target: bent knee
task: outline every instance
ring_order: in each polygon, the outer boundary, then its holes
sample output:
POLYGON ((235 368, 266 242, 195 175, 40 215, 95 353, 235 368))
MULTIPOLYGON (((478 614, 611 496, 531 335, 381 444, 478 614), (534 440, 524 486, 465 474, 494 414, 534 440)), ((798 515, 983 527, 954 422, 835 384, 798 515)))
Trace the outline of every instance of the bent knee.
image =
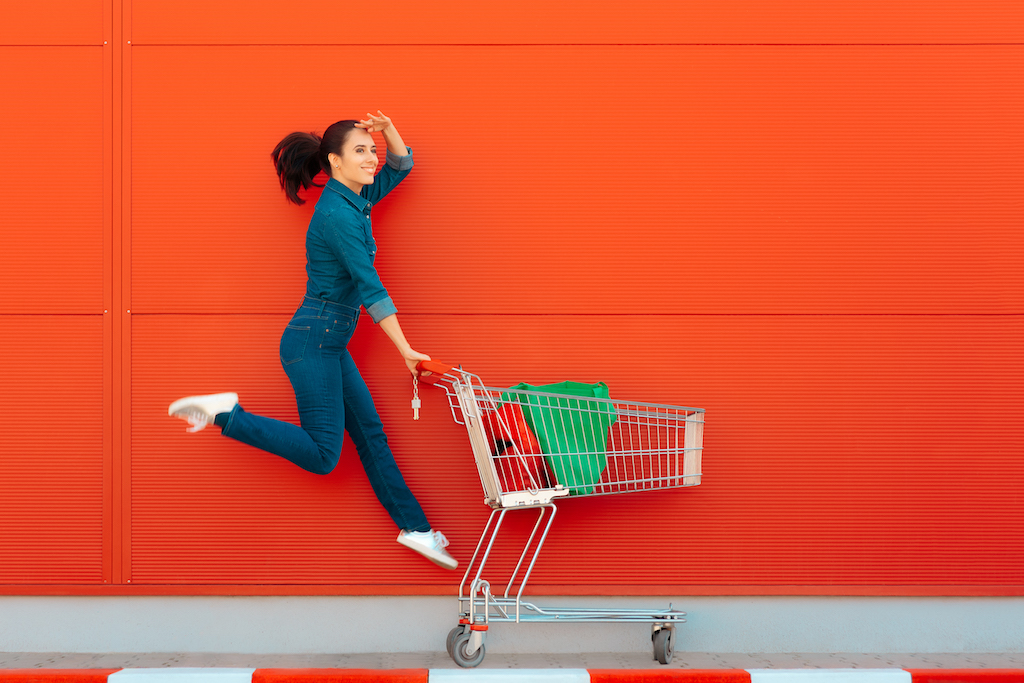
POLYGON ((326 475, 331 473, 335 468, 337 463, 321 462, 313 466, 310 470, 313 473, 319 475, 326 475))
POLYGON ((326 455, 321 453, 319 460, 313 464, 309 471, 315 474, 322 475, 330 474, 334 470, 338 463, 339 459, 339 455, 326 455))

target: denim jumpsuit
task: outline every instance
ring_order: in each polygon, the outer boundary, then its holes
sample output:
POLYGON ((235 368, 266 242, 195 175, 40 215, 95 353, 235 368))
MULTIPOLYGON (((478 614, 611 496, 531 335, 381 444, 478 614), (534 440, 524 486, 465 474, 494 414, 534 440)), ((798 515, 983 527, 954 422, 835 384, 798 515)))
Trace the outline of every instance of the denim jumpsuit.
POLYGON ((373 265, 376 253, 370 219, 371 208, 402 180, 414 166, 411 148, 406 157, 387 152, 387 162, 371 183, 358 194, 332 178, 328 181, 318 201, 307 232, 307 291, 280 340, 280 361, 294 388, 301 426, 245 412, 238 404, 229 414, 216 418, 224 435, 285 458, 308 471, 322 475, 331 472, 338 463, 345 429, 349 434, 376 495, 400 530, 429 531, 431 527, 422 509, 405 482, 392 453, 371 396, 347 349, 363 305, 375 323, 396 312, 394 303, 383 286, 373 265))

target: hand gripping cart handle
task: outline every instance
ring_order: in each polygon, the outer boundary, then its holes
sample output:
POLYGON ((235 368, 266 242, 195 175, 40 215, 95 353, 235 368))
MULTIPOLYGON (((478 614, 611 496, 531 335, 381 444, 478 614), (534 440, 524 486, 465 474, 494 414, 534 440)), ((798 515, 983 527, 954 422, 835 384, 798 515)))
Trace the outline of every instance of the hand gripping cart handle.
POLYGON ((487 387, 478 376, 458 367, 434 361, 419 362, 419 380, 445 390, 454 421, 466 428, 484 495, 484 503, 493 509, 459 587, 460 620, 447 636, 447 648, 454 661, 462 667, 475 667, 485 659, 485 636, 491 622, 638 622, 651 624, 654 658, 665 665, 671 660, 677 624, 684 622, 685 613, 669 607, 660 610, 540 607, 523 599, 526 586, 557 511, 555 499, 630 493, 700 485, 704 410, 679 406, 623 401, 527 390, 487 387), (536 510, 537 520, 502 593, 495 595, 483 574, 506 514, 511 510, 536 510))

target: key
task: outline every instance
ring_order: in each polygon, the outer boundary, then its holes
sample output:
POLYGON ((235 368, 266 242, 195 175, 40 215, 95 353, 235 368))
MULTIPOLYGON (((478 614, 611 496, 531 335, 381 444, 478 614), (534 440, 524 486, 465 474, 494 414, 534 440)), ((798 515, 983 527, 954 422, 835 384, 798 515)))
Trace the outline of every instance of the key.
POLYGON ((419 420, 419 410, 421 406, 418 389, 418 377, 414 374, 412 378, 413 390, 413 397, 411 403, 414 414, 414 420, 419 420))

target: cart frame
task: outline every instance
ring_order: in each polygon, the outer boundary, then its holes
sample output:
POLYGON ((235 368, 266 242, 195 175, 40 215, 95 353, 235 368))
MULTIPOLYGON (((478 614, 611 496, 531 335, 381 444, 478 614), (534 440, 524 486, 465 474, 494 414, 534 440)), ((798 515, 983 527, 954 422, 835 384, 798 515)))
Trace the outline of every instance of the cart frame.
MULTIPOLYGON (((511 428, 498 412, 498 399, 509 390, 485 386, 479 376, 461 369, 433 361, 420 362, 421 379, 445 390, 454 421, 466 427, 484 494, 484 503, 493 508, 459 586, 460 623, 448 633, 447 650, 456 663, 464 667, 477 666, 485 658, 485 635, 491 623, 554 622, 634 622, 651 624, 654 658, 666 665, 671 660, 677 625, 685 622, 685 612, 668 607, 659 609, 544 607, 523 600, 525 589, 557 513, 555 499, 568 496, 573 488, 551 481, 539 481, 525 468, 526 480, 515 490, 504 491, 509 482, 499 474, 483 417, 486 411, 502 430, 511 428), (536 510, 538 515, 520 556, 501 594, 495 595, 483 574, 506 516, 512 510, 536 510)), ((587 489, 587 496, 700 485, 704 410, 663 404, 613 401, 608 399, 584 399, 588 407, 581 407, 579 397, 515 389, 516 396, 527 395, 548 400, 576 400, 576 411, 592 411, 595 402, 602 413, 612 410, 630 426, 643 425, 649 431, 672 418, 684 433, 683 443, 665 448, 637 448, 630 452, 664 460, 667 455, 669 465, 655 473, 653 467, 642 476, 601 483, 587 489)), ((512 458, 525 464, 525 458, 517 444, 511 442, 512 458)))

